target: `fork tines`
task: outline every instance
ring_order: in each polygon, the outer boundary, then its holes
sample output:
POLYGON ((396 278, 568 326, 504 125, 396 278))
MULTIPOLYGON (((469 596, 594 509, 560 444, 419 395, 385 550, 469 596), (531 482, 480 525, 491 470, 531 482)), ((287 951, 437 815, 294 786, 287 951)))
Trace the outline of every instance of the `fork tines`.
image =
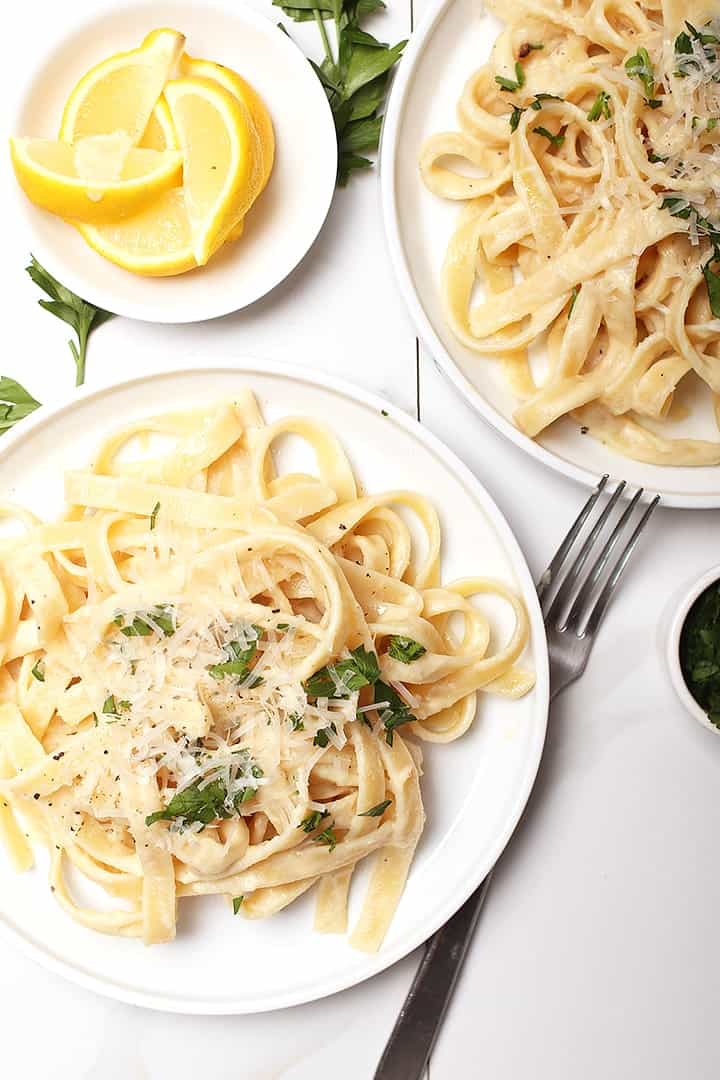
POLYGON ((622 506, 621 499, 627 488, 626 481, 617 482, 612 492, 606 492, 610 477, 606 474, 601 479, 567 534, 538 585, 538 594, 547 627, 560 633, 571 632, 581 638, 592 637, 601 623, 613 594, 641 534, 660 500, 659 494, 644 499, 642 487, 622 506), (594 521, 589 520, 597 504, 602 508, 594 521), (613 562, 611 557, 622 540, 624 543, 613 562), (601 495, 610 494, 603 507, 601 495), (618 511, 614 521, 613 511, 618 511))

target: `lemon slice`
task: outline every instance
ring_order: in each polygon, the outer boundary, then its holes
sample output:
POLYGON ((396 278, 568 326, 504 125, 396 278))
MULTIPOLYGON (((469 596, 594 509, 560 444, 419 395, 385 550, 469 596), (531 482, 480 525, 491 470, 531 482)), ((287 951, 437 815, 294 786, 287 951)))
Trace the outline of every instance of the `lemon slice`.
POLYGON ((243 77, 233 70, 215 62, 192 57, 185 53, 180 58, 180 71, 183 76, 207 78, 217 82, 246 105, 257 130, 260 141, 262 154, 262 178, 260 192, 265 186, 273 168, 275 148, 274 132, 271 117, 263 101, 254 89, 243 77))
POLYGON ((17 178, 26 195, 36 204, 62 217, 91 222, 106 222, 136 214, 166 190, 179 184, 182 174, 182 155, 177 151, 157 151, 145 149, 128 148, 128 137, 120 133, 114 136, 91 137, 73 146, 61 141, 29 138, 12 138, 10 142, 11 156, 17 178))
POLYGON ((179 145, 172 120, 171 114, 165 98, 161 96, 156 103, 147 126, 139 143, 139 147, 161 151, 179 149, 179 145))
POLYGON ((197 265, 204 265, 219 243, 245 214, 257 196, 262 181, 260 140, 247 107, 217 82, 208 79, 190 77, 166 83, 165 94, 184 155, 184 179, 185 201, 193 237, 193 248, 197 265))
POLYGON ((71 143, 82 137, 124 131, 129 135, 134 145, 140 141, 167 80, 172 74, 184 45, 184 36, 173 29, 159 29, 148 34, 140 47, 131 51, 116 54, 98 64, 85 74, 72 91, 65 106, 60 131, 60 139, 71 143))
POLYGON ((150 276, 167 276, 180 274, 196 266, 192 245, 192 235, 182 188, 178 187, 164 193, 142 212, 124 221, 103 225, 76 224, 84 239, 96 252, 122 268, 138 274, 150 276))

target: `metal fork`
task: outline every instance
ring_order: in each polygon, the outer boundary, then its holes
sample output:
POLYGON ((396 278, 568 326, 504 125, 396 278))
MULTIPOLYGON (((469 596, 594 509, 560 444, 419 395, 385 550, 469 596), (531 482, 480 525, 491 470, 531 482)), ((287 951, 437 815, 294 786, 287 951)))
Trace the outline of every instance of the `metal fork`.
MULTIPOLYGON (((627 486, 623 480, 616 485, 583 541, 581 535, 610 480, 605 474, 582 509, 541 578, 537 588, 546 629, 550 662, 550 700, 583 674, 599 628, 639 538, 661 498, 655 494, 638 516, 635 512, 644 494, 640 488, 626 504, 608 535, 603 535, 627 486), (610 568, 611 557, 622 540, 624 545, 610 568), (570 554, 579 542, 578 550, 569 565, 570 554), (591 555, 595 560, 585 569, 591 555)), ((477 890, 441 929, 432 937, 374 1075, 374 1080, 423 1080, 431 1051, 440 1029, 489 888, 492 870, 477 890)))

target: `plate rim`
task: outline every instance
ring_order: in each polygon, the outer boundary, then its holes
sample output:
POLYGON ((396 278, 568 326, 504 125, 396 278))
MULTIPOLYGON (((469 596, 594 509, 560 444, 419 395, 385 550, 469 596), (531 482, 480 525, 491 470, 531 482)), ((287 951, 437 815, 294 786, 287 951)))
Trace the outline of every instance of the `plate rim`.
MULTIPOLYGON (((187 325, 214 320, 236 314, 263 300, 296 271, 313 247, 327 220, 335 196, 338 153, 332 112, 322 86, 307 63, 308 87, 316 83, 318 115, 323 114, 328 146, 327 189, 316 203, 319 207, 317 229, 294 264, 270 276, 271 284, 238 306, 233 301, 231 288, 213 290, 218 297, 226 297, 224 302, 206 302, 204 310, 186 309, 184 305, 173 304, 162 298, 143 311, 136 299, 121 305, 125 310, 112 312, 118 316, 152 324, 187 325)), ((35 80, 70 38, 93 26, 102 25, 102 20, 126 12, 142 14, 157 5, 162 9, 175 4, 196 10, 198 5, 189 0, 132 0, 126 0, 118 5, 111 0, 97 0, 93 9, 63 22, 62 35, 33 57, 32 63, 10 99, 9 118, 6 128, 11 133, 17 129, 19 116, 32 91, 35 80)), ((14 206, 21 217, 27 242, 42 264, 56 277, 94 306, 105 309, 108 301, 103 288, 96 292, 93 284, 79 281, 72 269, 65 266, 44 243, 33 225, 33 214, 45 212, 27 200, 8 163, 10 187, 14 206)), ((200 6, 209 19, 215 13, 245 22, 264 34, 281 42, 279 47, 306 60, 303 50, 289 35, 282 33, 270 18, 243 0, 234 5, 231 0, 206 0, 200 6)), ((163 282, 163 277, 133 275, 142 283, 163 282)))
MULTIPOLYGON (((384 119, 380 149, 380 194, 385 238, 396 281, 420 338, 443 373, 482 420, 521 450, 553 471, 563 475, 587 488, 595 489, 601 474, 566 460, 523 433, 487 401, 461 370, 441 341, 424 308, 414 284, 407 255, 401 237, 396 198, 396 164, 398 140, 403 118, 416 69, 428 42, 445 13, 452 7, 454 0, 433 0, 418 27, 414 29, 394 77, 384 119)), ((720 494, 699 493, 661 492, 661 506, 678 509, 712 509, 720 507, 720 494)))
POLYGON ((217 374, 235 374, 243 377, 274 376, 332 392, 377 411, 434 454, 466 485, 498 537, 528 609, 537 680, 533 691, 537 696, 534 720, 537 726, 532 736, 526 771, 502 830, 490 848, 490 857, 475 863, 464 888, 435 911, 433 915, 391 949, 367 955, 364 972, 340 975, 318 986, 309 994, 303 991, 279 991, 257 1003, 237 1002, 217 1002, 189 998, 180 1000, 161 993, 139 990, 88 972, 82 965, 70 963, 28 937, 0 911, 0 935, 37 963, 68 980, 105 997, 157 1011, 198 1015, 249 1015, 308 1003, 356 986, 402 960, 440 928, 459 909, 495 865, 515 831, 532 792, 545 743, 550 699, 548 648, 539 600, 526 558, 506 518, 481 481, 464 462, 429 429, 399 407, 374 392, 308 367, 244 358, 230 363, 214 362, 206 367, 195 365, 148 373, 131 379, 115 381, 100 387, 85 387, 66 393, 52 403, 41 406, 2 437, 0 463, 21 442, 32 437, 34 431, 61 415, 71 412, 79 404, 124 389, 189 375, 210 378, 217 374))

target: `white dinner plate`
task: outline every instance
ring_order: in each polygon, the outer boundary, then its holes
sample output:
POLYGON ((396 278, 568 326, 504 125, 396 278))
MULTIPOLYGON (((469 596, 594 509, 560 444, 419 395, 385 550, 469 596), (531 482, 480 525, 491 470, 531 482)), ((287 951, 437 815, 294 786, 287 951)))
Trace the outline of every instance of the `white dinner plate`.
MULTIPOLYGON (((516 428, 511 417, 517 404, 497 363, 466 348, 458 342, 445 323, 440 294, 440 273, 448 241, 455 227, 459 204, 437 198, 424 187, 418 168, 419 151, 426 137, 436 132, 458 130, 456 106, 468 76, 486 61, 502 24, 492 15, 483 13, 479 0, 433 0, 421 26, 414 32, 398 69, 385 118, 381 151, 381 180, 384 221, 392 260, 405 299, 420 334, 439 365, 473 407, 490 424, 532 456, 569 477, 594 487, 600 475, 607 473, 662 495, 663 505, 687 508, 720 507, 720 467, 674 468, 644 464, 616 454, 591 437, 582 435, 578 425, 569 419, 560 420, 534 441, 516 428)), ((691 416, 685 421, 663 425, 663 431, 672 435, 719 440, 709 398, 697 400, 691 385, 679 388, 691 416)))
POLYGON ((85 70, 114 53, 137 47, 150 30, 168 25, 186 35, 189 55, 214 60, 239 71, 261 95, 270 113, 276 138, 276 157, 269 183, 247 216, 243 234, 237 242, 226 245, 206 266, 169 278, 142 277, 124 270, 95 253, 72 226, 31 204, 14 181, 17 209, 27 226, 29 250, 62 283, 93 304, 128 317, 163 323, 195 322, 238 311, 266 294, 293 270, 308 251, 325 221, 335 188, 337 147, 334 123, 325 92, 303 53, 274 23, 235 0, 146 0, 136 5, 99 0, 94 14, 77 25, 58 15, 59 35, 51 52, 33 56, 25 86, 19 88, 9 124, 13 134, 56 138, 66 98, 85 70))
MULTIPOLYGON (((266 921, 235 919, 218 896, 180 901, 178 935, 173 944, 146 947, 137 940, 99 935, 73 922, 52 899, 42 851, 37 869, 15 875, 0 851, 0 927, 36 960, 86 987, 134 1004, 178 1012, 230 1014, 268 1010, 309 1001, 355 984, 379 972, 415 948, 451 916, 492 867, 513 832, 531 790, 543 746, 548 706, 547 652, 540 609, 528 568, 506 521, 475 476, 428 431, 375 396, 331 379, 273 365, 247 365, 156 374, 102 390, 80 392, 58 405, 42 408, 3 438, 0 448, 0 498, 18 500, 46 518, 62 509, 63 471, 87 464, 100 439, 115 426, 149 414, 229 399, 241 386, 253 389, 269 422, 292 412, 333 423, 366 492, 409 487, 431 498, 440 513, 443 532, 443 580, 477 573, 497 577, 521 591, 530 614, 531 640, 525 662, 537 671, 536 689, 518 702, 483 695, 478 719, 468 734, 450 745, 425 744, 425 773, 421 785, 428 818, 406 889, 384 945, 375 956, 357 952, 342 937, 314 933, 312 893, 266 921)), ((366 869, 360 868, 351 896, 351 925, 364 893, 366 869)), ((288 465, 309 472, 303 449, 290 440, 288 465)), ((498 635, 507 629, 506 610, 489 609, 498 635)), ((102 892, 86 884, 79 896, 99 901, 102 892)))

